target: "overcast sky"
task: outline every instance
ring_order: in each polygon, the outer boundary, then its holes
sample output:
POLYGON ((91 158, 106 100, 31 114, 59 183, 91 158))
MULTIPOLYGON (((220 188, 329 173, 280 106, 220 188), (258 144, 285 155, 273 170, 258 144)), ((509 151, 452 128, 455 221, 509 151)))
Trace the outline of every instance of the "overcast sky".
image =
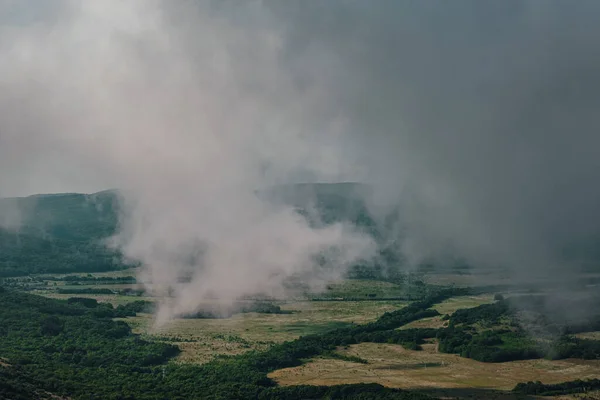
POLYGON ((558 263, 557 249, 600 232, 598 209, 600 202, 600 33, 598 1, 531 0, 381 1, 346 0, 234 1, 39 1, 0 1, 0 196, 66 191, 90 192, 116 186, 148 199, 147 210, 173 207, 174 197, 183 199, 179 206, 193 214, 199 204, 207 210, 241 208, 254 188, 281 182, 359 180, 377 188, 371 210, 384 215, 395 203, 403 205, 404 248, 417 259, 450 248, 475 261, 537 267, 558 263))

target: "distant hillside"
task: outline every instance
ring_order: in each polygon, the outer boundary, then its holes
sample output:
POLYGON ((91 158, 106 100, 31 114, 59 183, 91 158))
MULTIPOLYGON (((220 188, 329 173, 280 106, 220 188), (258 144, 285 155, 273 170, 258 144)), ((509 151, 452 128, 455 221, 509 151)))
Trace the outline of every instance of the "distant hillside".
MULTIPOLYGON (((127 268, 118 252, 107 249, 102 241, 116 233, 118 219, 118 195, 116 191, 104 191, 89 195, 71 193, 0 199, 0 277, 18 276, 34 273, 96 272, 127 268)), ((395 240, 388 240, 386 232, 391 231, 385 221, 375 221, 368 212, 365 202, 372 190, 369 186, 357 183, 305 183, 276 186, 257 192, 258 196, 275 204, 291 205, 314 225, 334 223, 340 221, 348 221, 374 238, 380 244, 380 257, 366 265, 357 265, 352 268, 351 275, 365 278, 397 270, 404 262, 395 240)), ((600 236, 579 241, 564 249, 565 262, 574 261, 596 272, 600 258, 600 236)), ((447 267, 455 264, 449 260, 447 267)), ((392 218, 392 224, 398 222, 392 218)))
MULTIPOLYGON (((116 233, 118 218, 118 200, 116 191, 105 191, 89 195, 73 193, 38 195, 21 198, 0 199, 0 277, 17 276, 35 273, 96 272, 118 269, 125 267, 119 254, 103 246, 102 241, 116 233)), ((368 215, 362 199, 369 190, 368 186, 355 183, 308 183, 276 186, 258 194, 271 201, 294 206, 302 214, 316 222, 329 224, 344 219, 375 233, 374 224, 368 215)))
POLYGON ((275 186, 263 191, 260 195, 270 201, 294 206, 304 215, 309 216, 311 212, 316 212, 319 222, 327 224, 345 220, 352 222, 360 226, 369 228, 374 225, 363 200, 372 192, 370 186, 358 183, 346 182, 344 183, 305 183, 275 186))
POLYGON ((28 234, 42 237, 46 236, 56 239, 83 241, 105 237, 114 234, 117 222, 117 209, 118 205, 116 191, 104 191, 93 194, 66 194, 38 195, 21 198, 0 199, 0 208, 7 206, 18 208, 21 219, 19 230, 22 234, 28 234))
POLYGON ((0 199, 0 211, 6 220, 11 221, 4 228, 0 227, 0 276, 17 276, 32 273, 58 273, 104 271, 118 269, 124 267, 119 254, 104 247, 102 240, 114 234, 117 226, 117 200, 115 192, 107 191, 89 195, 75 194, 39 195, 20 198, 0 199))

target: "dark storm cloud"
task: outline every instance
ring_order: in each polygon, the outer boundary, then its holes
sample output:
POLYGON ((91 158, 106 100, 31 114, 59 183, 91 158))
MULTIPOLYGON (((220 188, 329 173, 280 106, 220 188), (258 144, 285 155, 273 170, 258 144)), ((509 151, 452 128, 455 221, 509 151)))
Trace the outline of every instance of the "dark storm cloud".
POLYGON ((333 108, 347 116, 358 149, 354 154, 365 163, 369 182, 377 184, 380 204, 403 202, 410 236, 407 242, 419 257, 436 250, 436 244, 448 245, 477 262, 517 265, 526 268, 554 263, 565 245, 599 233, 600 167, 600 48, 598 20, 600 5, 596 2, 535 1, 377 2, 330 1, 322 2, 271 3, 273 11, 287 20, 286 57, 302 79, 328 87, 333 108))

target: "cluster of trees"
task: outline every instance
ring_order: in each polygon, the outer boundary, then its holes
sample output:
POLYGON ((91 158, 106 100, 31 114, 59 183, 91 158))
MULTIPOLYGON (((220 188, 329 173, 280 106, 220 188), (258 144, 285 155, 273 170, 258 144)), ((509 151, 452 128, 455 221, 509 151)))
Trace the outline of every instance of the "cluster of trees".
POLYGON ((60 288, 56 291, 60 294, 87 294, 94 295, 92 294, 103 295, 110 295, 115 294, 115 291, 107 288, 85 288, 81 289, 77 288, 60 288))
POLYGON ((363 383, 363 384, 328 386, 319 386, 301 385, 289 387, 275 387, 258 395, 258 400, 304 400, 308 399, 355 400, 368 400, 372 399, 385 400, 422 400, 431 399, 431 397, 421 394, 394 389, 384 387, 380 385, 371 383, 363 383))
POLYGON ((586 393, 595 390, 600 390, 600 379, 592 379, 590 380, 579 380, 571 381, 555 384, 543 384, 541 381, 521 383, 517 384, 513 390, 513 392, 530 395, 553 396, 582 393, 586 393))
MULTIPOLYGON (((29 384, 46 391, 63 395, 83 396, 90 389, 92 394, 98 389, 114 395, 116 388, 110 389, 108 385, 116 385, 115 378, 119 379, 124 374, 134 374, 136 370, 155 366, 164 363, 180 351, 177 347, 169 344, 148 342, 133 334, 127 323, 111 320, 117 315, 136 315, 126 306, 114 309, 109 305, 94 303, 88 299, 76 299, 69 302, 44 298, 28 294, 2 289, 0 293, 0 352, 10 365, 9 369, 20 377, 14 386, 29 384)), ((137 308, 140 304, 129 307, 137 308)))
MULTIPOLYGON (((474 308, 458 310, 449 319, 449 326, 437 333, 440 351, 455 354, 485 362, 501 362, 517 360, 542 358, 557 359, 569 358, 600 359, 600 341, 579 339, 566 335, 576 329, 568 323, 561 323, 542 314, 544 300, 542 296, 521 297, 517 303, 509 300, 501 300, 491 304, 482 305, 474 308), (516 320, 517 313, 525 311, 534 314, 536 328, 547 333, 552 340, 548 343, 536 342, 529 333, 520 327, 516 320)), ((590 319, 586 322, 578 321, 576 327, 578 331, 594 331, 597 326, 597 320, 590 319)))
POLYGON ((124 288, 126 289, 115 290, 107 288, 99 288, 94 287, 90 288, 59 288, 55 291, 60 294, 68 294, 91 295, 115 295, 113 294, 136 296, 141 296, 145 293, 144 290, 140 289, 124 288))
POLYGON ((217 308, 213 310, 205 309, 192 313, 188 313, 180 315, 181 318, 190 319, 206 319, 229 318, 237 313, 249 313, 280 314, 287 314, 292 313, 292 311, 282 310, 280 306, 266 301, 256 301, 254 302, 244 303, 242 302, 235 304, 225 310, 222 310, 217 308))
POLYGON ((17 369, 9 367, 4 367, 0 365, 0 399, 21 400, 41 399, 46 400, 53 399, 52 394, 39 389, 34 384, 30 383, 28 378, 21 373, 17 369))
POLYGON ((36 275, 32 276, 10 277, 0 277, 0 285, 18 288, 22 290, 41 289, 49 289, 50 285, 57 286, 57 282, 65 282, 70 285, 95 285, 102 284, 106 285, 113 284, 136 284, 137 282, 136 278, 132 276, 114 277, 75 276, 69 276, 36 275))
POLYGON ((600 341, 596 340, 584 339, 568 336, 561 336, 559 339, 552 343, 553 344, 546 349, 546 357, 553 359, 576 358, 593 360, 600 359, 600 341))
POLYGON ((513 331, 504 329, 496 330, 490 330, 479 333, 471 332, 464 329, 452 327, 438 331, 437 337, 439 341, 439 351, 449 353, 460 354, 462 357, 469 358, 484 362, 504 362, 508 361, 541 358, 544 354, 542 350, 522 331, 513 331))
POLYGON ((80 283, 84 283, 97 284, 95 283, 110 284, 112 283, 117 284, 133 284, 137 283, 136 277, 130 276, 115 276, 117 277, 105 276, 97 277, 89 275, 88 276, 72 275, 61 277, 41 277, 46 280, 51 280, 62 281, 71 283, 75 282, 80 283))
POLYGON ((125 304, 121 304, 115 307, 110 303, 100 303, 95 299, 83 297, 72 297, 67 300, 68 304, 80 305, 89 309, 95 309, 90 311, 91 314, 97 317, 112 318, 123 318, 132 316, 136 316, 137 313, 151 313, 155 311, 156 305, 154 302, 141 300, 137 301, 129 302, 125 304))

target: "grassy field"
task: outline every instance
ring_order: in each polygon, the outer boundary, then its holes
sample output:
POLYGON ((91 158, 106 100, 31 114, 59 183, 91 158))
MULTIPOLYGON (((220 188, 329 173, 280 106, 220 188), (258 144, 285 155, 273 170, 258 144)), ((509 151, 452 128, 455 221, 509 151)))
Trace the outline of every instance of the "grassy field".
POLYGON ((344 280, 331 283, 327 286, 327 291, 320 294, 314 294, 318 297, 333 298, 363 298, 368 299, 387 298, 402 297, 406 295, 407 289, 406 285, 391 283, 391 282, 355 279, 351 280, 344 280))
MULTIPOLYGON (((318 333, 345 326, 352 323, 362 324, 376 320, 382 314, 405 306, 409 302, 397 300, 359 301, 337 301, 333 298, 364 298, 370 300, 369 294, 382 298, 402 296, 406 289, 402 285, 386 282, 362 280, 348 280, 331 283, 326 294, 330 301, 300 301, 281 304, 282 310, 291 311, 291 314, 264 314, 252 313, 238 314, 226 319, 176 319, 160 327, 155 327, 153 316, 149 314, 140 314, 136 317, 124 319, 133 327, 134 331, 154 340, 167 341, 178 345, 182 350, 177 362, 205 363, 221 355, 232 355, 255 349, 262 350, 272 344, 294 339, 303 335, 318 333)), ((39 293, 48 297, 64 299, 75 296, 79 296, 93 298, 100 302, 109 302, 116 306, 137 300, 154 300, 150 297, 127 296, 121 295, 69 294, 59 294, 46 291, 39 293)), ((492 301, 492 296, 466 296, 447 300, 436 307, 442 314, 451 313, 460 308, 472 307, 492 301)), ((440 327, 443 323, 440 316, 410 323, 407 327, 440 327)), ((113 289, 139 286, 138 285, 114 284, 108 285, 63 286, 72 288, 107 287, 113 289)), ((123 271, 118 271, 123 276, 129 275, 123 271)), ((112 276, 108 274, 93 274, 103 276, 112 276)))
MULTIPOLYGON (((540 360, 511 362, 499 364, 482 363, 453 355, 437 353, 435 343, 424 345, 424 351, 410 351, 396 345, 364 343, 339 350, 341 354, 363 358, 369 364, 360 364, 329 358, 316 358, 302 366, 275 371, 270 376, 282 385, 311 384, 329 385, 347 383, 373 382, 392 387, 422 390, 432 395, 453 398, 518 398, 507 392, 520 382, 531 380, 540 380, 545 383, 556 383, 575 379, 600 378, 600 361, 563 360, 559 361, 540 360)), ((264 350, 273 344, 295 339, 303 335, 322 332, 355 323, 362 324, 373 321, 386 312, 396 310, 410 303, 406 301, 382 299, 403 296, 406 288, 395 283, 361 280, 332 282, 324 296, 328 301, 302 301, 276 303, 290 314, 268 314, 246 313, 223 319, 175 319, 160 327, 154 326, 153 314, 144 314, 124 319, 136 332, 151 340, 164 341, 177 345, 183 351, 173 362, 202 364, 224 355, 234 355, 253 350, 264 350), (362 297, 363 301, 334 300, 362 297)), ((459 296, 444 301, 432 307, 442 315, 412 322, 400 328, 441 328, 446 322, 441 317, 457 310, 492 303, 494 294, 459 296)), ((117 305, 136 300, 156 300, 150 297, 111 295, 81 295, 117 305)), ((585 338, 600 339, 599 331, 577 335, 585 338)), ((76 295, 49 293, 45 296, 65 299, 76 295)), ((124 288, 136 285, 94 285, 94 287, 124 288)), ((577 396, 563 396, 556 398, 573 399, 577 396)))
MULTIPOLYGON (((272 344, 294 339, 300 336, 327 331, 354 323, 361 324, 376 320, 382 314, 405 306, 408 302, 397 300, 383 300, 383 298, 401 296, 405 288, 386 282, 359 280, 332 282, 325 295, 329 301, 314 301, 304 300, 280 304, 282 309, 292 313, 286 314, 265 314, 251 313, 237 314, 230 318, 222 319, 176 319, 160 327, 155 327, 153 315, 140 313, 137 317, 123 319, 137 332, 153 340, 168 341, 179 346, 183 351, 176 361, 183 362, 204 363, 220 355, 229 355, 238 354, 252 349, 261 350, 272 344), (357 297, 372 300, 368 294, 377 296, 379 301, 339 301, 334 298, 357 297)), ((93 298, 100 302, 109 302, 115 306, 137 300, 157 300, 149 297, 95 294, 60 294, 50 290, 40 290, 39 294, 52 298, 65 299, 75 296, 93 298)), ((58 281, 57 288, 85 289, 90 288, 108 288, 114 290, 129 288, 138 289, 140 284, 108 284, 76 285, 58 281)), ((134 270, 92 274, 97 277, 104 276, 123 276, 136 275, 134 270)))
POLYGON ((402 329, 421 328, 431 328, 436 329, 441 328, 447 325, 447 321, 443 321, 441 316, 434 317, 424 318, 407 324, 397 329, 404 330, 402 329))
POLYGON ((454 313, 457 309, 470 308, 475 307, 484 304, 488 304, 493 302, 493 294, 483 294, 485 295, 469 296, 459 296, 446 300, 439 304, 434 306, 433 309, 437 310, 442 315, 446 314, 450 314, 454 313))
POLYGON ((294 339, 300 336, 321 332, 345 326, 352 323, 364 323, 373 321, 385 312, 399 309, 408 303, 396 301, 337 301, 317 302, 304 301, 281 305, 282 310, 293 311, 289 314, 263 314, 253 313, 237 314, 230 318, 222 319, 176 319, 160 327, 154 327, 152 315, 140 314, 136 317, 124 319, 135 331, 155 340, 166 340, 180 346, 182 352, 176 361, 183 362, 205 363, 220 355, 238 354, 253 349, 263 349, 272 344, 294 339))
POLYGON ((583 339, 600 340, 600 331, 596 331, 592 332, 585 332, 574 335, 575 336, 579 338, 583 339))
POLYGON ((479 362, 454 355, 437 352, 435 343, 424 345, 424 351, 405 350, 399 345, 363 343, 338 350, 342 354, 355 356, 368 360, 368 365, 332 359, 320 358, 313 360, 302 366, 275 371, 269 375, 281 385, 309 384, 314 385, 332 385, 344 383, 375 382, 390 387, 407 389, 465 391, 490 390, 511 390, 518 382, 539 380, 545 383, 557 383, 577 379, 600 378, 600 361, 564 360, 557 361, 539 360, 518 361, 495 364, 479 362))

